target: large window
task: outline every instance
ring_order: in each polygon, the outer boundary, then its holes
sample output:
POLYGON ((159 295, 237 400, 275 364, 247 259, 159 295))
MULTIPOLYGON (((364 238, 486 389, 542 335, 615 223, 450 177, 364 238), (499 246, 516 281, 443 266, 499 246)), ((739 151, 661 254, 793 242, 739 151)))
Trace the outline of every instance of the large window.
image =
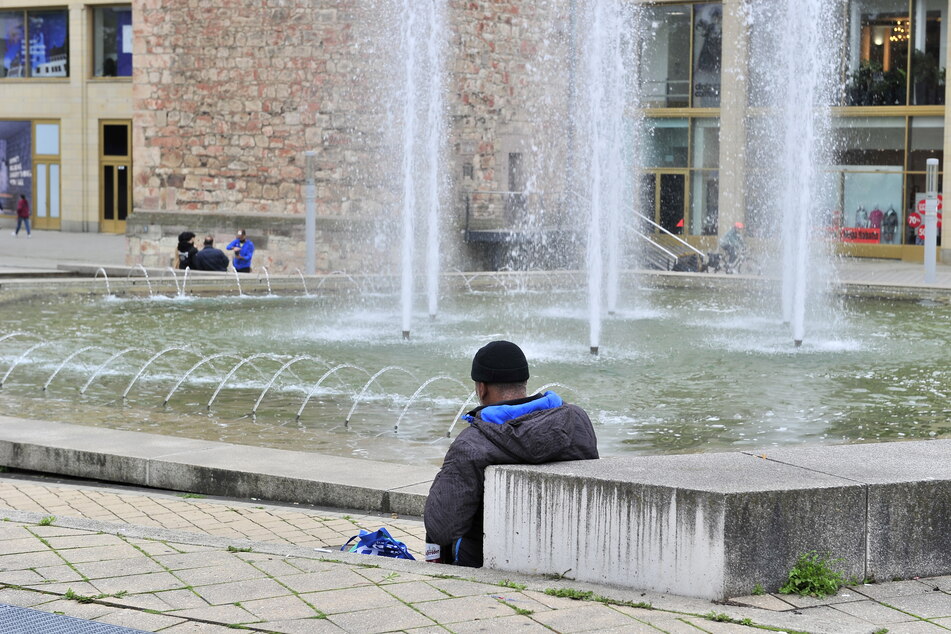
POLYGON ((685 4, 645 6, 642 13, 644 28, 647 35, 643 40, 639 56, 641 101, 644 107, 719 107, 722 33, 722 7, 719 3, 685 4))
POLYGON ((118 7, 97 7, 93 9, 93 77, 130 77, 132 73, 132 11, 130 6, 120 6, 118 7))
POLYGON ((642 104, 647 107, 685 107, 690 105, 690 76, 691 10, 688 4, 669 6, 644 7, 645 20, 650 36, 644 39, 639 58, 642 67, 640 71, 642 104))
POLYGON ((944 122, 942 117, 842 117, 835 121, 836 142, 839 148, 837 163, 831 170, 839 182, 840 210, 837 219, 843 241, 879 244, 921 244, 915 211, 924 196, 926 159, 937 158, 943 163, 944 122))
POLYGON ((912 19, 911 85, 911 100, 914 105, 944 104, 945 68, 942 63, 947 57, 948 28, 947 19, 948 3, 944 0, 915 0, 912 19))
POLYGON ((677 168, 686 168, 688 164, 688 141, 689 123, 687 119, 681 118, 648 118, 645 122, 645 139, 641 146, 642 154, 640 163, 643 167, 654 169, 677 168))
POLYGON ((719 182, 718 177, 719 151, 719 119, 712 117, 684 118, 648 117, 645 122, 645 132, 641 146, 640 164, 645 172, 641 182, 641 212, 671 232, 692 235, 717 235, 719 182))
POLYGON ((720 83, 722 36, 722 7, 718 4, 695 5, 694 12, 693 82, 693 107, 720 107, 720 83))
POLYGON ((55 10, 5 11, 0 12, 0 78, 53 77, 69 77, 68 58, 69 51, 68 40, 68 13, 66 9, 55 10))
POLYGON ((718 172, 720 143, 719 138, 719 120, 715 118, 705 118, 692 121, 692 155, 690 176, 691 184, 689 235, 716 235, 718 231, 718 212, 719 178, 718 172))
POLYGON ((844 96, 845 104, 855 106, 884 105, 930 105, 943 103, 945 70, 941 63, 946 59, 947 27, 947 2, 943 0, 852 0, 849 9, 847 35, 847 72, 844 96))
POLYGON ((902 188, 904 161, 905 119, 898 117, 877 118, 844 118, 837 121, 837 136, 842 148, 839 157, 839 164, 833 168, 839 173, 841 209, 839 222, 842 228, 840 238, 847 242, 893 244, 901 244, 902 188))

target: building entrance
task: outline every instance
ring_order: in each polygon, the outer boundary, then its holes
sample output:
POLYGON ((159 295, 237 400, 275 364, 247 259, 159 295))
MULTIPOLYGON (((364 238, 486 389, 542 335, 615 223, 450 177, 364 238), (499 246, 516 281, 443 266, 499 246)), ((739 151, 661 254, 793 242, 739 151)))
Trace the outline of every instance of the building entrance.
POLYGON ((124 233, 127 217, 131 211, 131 121, 100 121, 100 231, 106 233, 124 233))
POLYGON ((60 192, 60 163, 34 159, 34 182, 35 188, 33 209, 33 227, 37 229, 60 230, 60 203, 61 199, 60 192))
POLYGON ((686 191, 687 171, 683 170, 676 171, 660 171, 643 174, 640 193, 643 213, 672 234, 680 235, 684 233, 684 222, 686 210, 686 191))

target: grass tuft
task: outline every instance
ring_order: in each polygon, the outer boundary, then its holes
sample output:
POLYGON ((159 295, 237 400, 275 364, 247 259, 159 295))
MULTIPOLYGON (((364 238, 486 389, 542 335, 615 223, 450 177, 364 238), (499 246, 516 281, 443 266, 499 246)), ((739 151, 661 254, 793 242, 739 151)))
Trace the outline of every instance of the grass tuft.
POLYGON ((845 584, 845 579, 841 573, 832 566, 842 563, 843 559, 832 559, 819 555, 815 550, 801 555, 789 573, 787 582, 778 591, 783 594, 795 594, 820 598, 836 594, 841 586, 845 584))

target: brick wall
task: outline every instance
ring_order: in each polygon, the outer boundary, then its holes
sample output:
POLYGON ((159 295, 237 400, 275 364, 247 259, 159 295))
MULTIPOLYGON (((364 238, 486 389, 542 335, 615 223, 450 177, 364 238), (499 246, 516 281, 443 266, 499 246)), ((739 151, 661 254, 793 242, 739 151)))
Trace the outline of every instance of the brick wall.
MULTIPOLYGON (((199 216, 214 215, 221 230, 229 232, 230 216, 283 214, 303 222, 304 150, 317 149, 317 216, 373 221, 382 231, 369 236, 365 224, 351 234, 333 232, 333 240, 350 244, 320 245, 317 251, 336 254, 325 259, 325 270, 365 268, 370 259, 380 268, 393 260, 396 215, 394 139, 387 129, 391 114, 387 97, 392 74, 394 23, 398 3, 336 0, 140 0, 135 4, 134 149, 134 196, 136 211, 193 214, 196 224, 210 224, 199 216)), ((507 159, 510 152, 524 153, 532 171, 547 175, 562 153, 537 141, 554 123, 563 104, 537 95, 553 87, 532 70, 561 61, 550 53, 565 44, 558 27, 563 0, 449 1, 447 109, 451 119, 446 154, 451 178, 443 221, 451 237, 464 225, 459 191, 503 191, 508 188, 507 159), (472 165, 472 178, 462 178, 464 164, 472 165)), ((166 248, 144 243, 139 253, 163 254, 166 248)), ((152 234, 167 237, 181 229, 178 225, 152 234)), ((500 212, 489 207, 479 210, 483 215, 500 212)), ((462 251, 451 240, 446 251, 462 251)))

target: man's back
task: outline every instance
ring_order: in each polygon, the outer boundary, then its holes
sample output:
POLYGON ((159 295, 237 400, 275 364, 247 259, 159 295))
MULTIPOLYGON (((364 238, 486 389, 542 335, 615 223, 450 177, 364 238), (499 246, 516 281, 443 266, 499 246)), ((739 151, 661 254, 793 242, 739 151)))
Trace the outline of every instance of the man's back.
POLYGON ((212 246, 205 246, 202 250, 197 252, 194 256, 195 267, 197 270, 214 271, 227 271, 229 262, 228 258, 223 251, 212 246))
MULTIPOLYGON (((449 558, 459 564, 481 566, 482 545, 484 470, 487 466, 503 464, 539 464, 551 462, 598 458, 597 441, 590 419, 582 409, 573 405, 560 404, 560 399, 558 406, 537 410, 501 423, 491 422, 476 418, 458 436, 448 451, 442 468, 434 481, 427 499, 424 517, 428 540, 456 550, 449 558)), ((539 399, 525 399, 529 404, 539 399)))

